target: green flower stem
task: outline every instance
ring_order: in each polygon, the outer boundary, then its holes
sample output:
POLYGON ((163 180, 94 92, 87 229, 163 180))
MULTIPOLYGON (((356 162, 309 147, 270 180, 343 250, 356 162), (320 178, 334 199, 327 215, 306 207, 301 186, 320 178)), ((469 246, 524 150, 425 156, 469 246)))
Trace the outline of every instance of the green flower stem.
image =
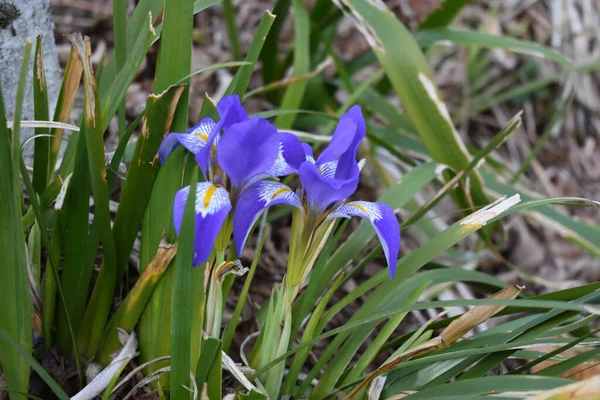
POLYGON ((207 312, 206 316, 205 329, 209 337, 219 338, 222 319, 223 308, 222 281, 217 276, 218 267, 224 262, 224 251, 217 249, 215 261, 210 272, 210 284, 208 290, 208 295, 206 308, 207 312))

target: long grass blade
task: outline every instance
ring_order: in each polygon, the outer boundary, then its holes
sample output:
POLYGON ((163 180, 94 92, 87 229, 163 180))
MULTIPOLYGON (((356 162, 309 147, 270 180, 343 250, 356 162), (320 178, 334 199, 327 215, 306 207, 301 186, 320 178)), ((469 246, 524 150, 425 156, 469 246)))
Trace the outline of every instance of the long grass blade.
MULTIPOLYGON (((37 36, 35 48, 33 79, 34 109, 34 116, 36 120, 47 121, 50 119, 50 115, 45 73, 44 66, 44 59, 42 49, 42 39, 41 34, 37 36)), ((46 136, 41 136, 35 138, 34 145, 33 186, 37 194, 41 195, 47 186, 51 171, 49 170, 50 164, 50 137, 46 136)), ((49 135, 51 131, 47 128, 35 128, 35 135, 49 135)))
MULTIPOLYGON (((356 25, 367 39, 391 82, 392 86, 401 98, 404 107, 429 153, 435 161, 448 165, 457 172, 463 169, 469 164, 471 156, 455 128, 446 106, 440 96, 424 56, 415 40, 406 28, 383 4, 379 7, 373 3, 356 0, 344 0, 342 6, 353 19, 356 25)), ((484 191, 481 176, 474 170, 469 176, 470 188, 452 192, 461 209, 470 210, 490 203, 484 191)))
POLYGON ((253 260, 249 270, 247 274, 243 289, 237 302, 236 307, 232 316, 230 322, 222 336, 222 345, 223 351, 228 352, 230 346, 236 329, 249 293, 250 287, 256 271, 266 236, 266 229, 264 229, 263 234, 261 238, 253 260))
MULTIPOLYGON (((57 397, 61 400, 69 400, 70 398, 62 389, 58 383, 52 378, 42 365, 38 363, 33 356, 31 356, 30 351, 23 349, 19 343, 13 339, 13 337, 7 332, 4 329, 0 328, 0 340, 4 346, 11 348, 20 356, 27 365, 34 369, 37 373, 52 390, 57 397)), ((16 396, 13 398, 26 398, 27 388, 26 390, 21 392, 23 396, 16 396)), ((6 375, 6 368, 3 373, 6 375)), ((19 391, 15 390, 15 395, 19 391)))
MULTIPOLYGON (((22 215, 21 191, 19 168, 21 158, 20 137, 20 123, 23 100, 32 44, 26 41, 18 84, 14 115, 14 124, 11 137, 6 126, 6 115, 0 87, 0 175, 3 183, 0 187, 0 215, 2 215, 4 228, 0 230, 0 312, 2 316, 0 323, 1 332, 4 339, 0 347, 0 361, 8 389, 15 392, 27 393, 29 388, 30 366, 20 353, 21 348, 28 355, 32 351, 32 330, 31 321, 33 314, 32 301, 29 292, 28 270, 25 239, 20 220, 22 215)), ((25 397, 11 394, 11 400, 25 397)))
MULTIPOLYGON (((76 49, 72 46, 68 61, 64 71, 63 79, 58 97, 53 121, 64 123, 68 122, 70 117, 83 72, 83 64, 77 53, 76 49)), ((49 170, 53 173, 62 143, 63 128, 53 128, 51 131, 52 138, 51 147, 51 153, 49 163, 49 170)))
MULTIPOLYGON (((191 62, 193 19, 195 4, 191 2, 169 2, 165 4, 153 93, 159 94, 190 74, 191 62)), ((161 168, 156 178, 145 213, 142 225, 142 242, 141 265, 143 270, 156 253, 160 242, 165 235, 168 243, 175 243, 175 233, 171 218, 174 195, 181 185, 184 152, 180 149, 173 153, 161 168)), ((146 307, 139 325, 141 360, 145 362, 171 354, 172 297, 174 273, 174 269, 168 269, 160 281, 146 307)), ((189 91, 189 86, 183 92, 172 120, 171 131, 182 132, 187 130, 189 91)), ((201 338, 195 336, 192 359, 197 359, 201 338)), ((158 363, 148 366, 145 373, 150 373, 166 365, 166 363, 158 363)), ((202 280, 195 269, 193 285, 200 288, 202 280)), ((195 316, 200 305, 195 303, 187 305, 195 316)), ((159 382, 164 386, 169 386, 169 375, 164 375, 159 382)), ((190 365, 186 370, 189 376, 190 365)))
MULTIPOLYGON (((46 249, 48 258, 47 274, 52 276, 52 281, 54 282, 55 288, 61 302, 61 308, 64 312, 66 325, 69 333, 68 338, 70 339, 77 367, 80 386, 83 385, 83 371, 81 366, 75 341, 74 329, 68 311, 63 290, 59 283, 58 260, 55 252, 47 233, 46 225, 42 215, 41 208, 23 159, 21 159, 20 167, 21 173, 25 187, 30 195, 31 206, 34 210, 37 226, 39 226, 41 239, 43 245, 46 249)), ((47 311, 51 314, 55 311, 50 307, 50 303, 47 311)))
POLYGON ((111 354, 120 347, 120 342, 118 336, 118 329, 122 329, 129 333, 133 331, 147 303, 155 288, 177 252, 177 246, 165 244, 159 248, 157 254, 138 279, 136 283, 116 312, 106 328, 104 333, 103 342, 96 356, 98 361, 102 364, 106 365, 111 362, 111 354))
MULTIPOLYGON (((63 257, 63 267, 60 279, 61 286, 66 289, 64 293, 66 310, 61 308, 57 309, 56 332, 56 344, 65 354, 69 354, 73 351, 67 315, 72 319, 74 334, 78 336, 87 302, 80 300, 87 299, 92 275, 93 266, 83 261, 88 259, 88 246, 90 182, 90 176, 86 146, 85 129, 82 123, 83 131, 75 144, 76 148, 73 170, 62 206, 57 215, 57 223, 53 227, 53 237, 60 238, 63 257)), ((92 254, 96 255, 97 249, 92 254)))
POLYGON ((239 94, 242 98, 246 91, 248 86, 257 61, 265 43, 265 38, 268 37, 270 31, 276 17, 270 11, 265 11, 258 26, 249 50, 244 61, 251 63, 250 65, 243 66, 238 70, 231 83, 227 89, 224 95, 239 94))
POLYGON ((482 32, 461 30, 440 29, 442 30, 427 30, 418 32, 414 34, 415 39, 421 46, 426 48, 443 40, 443 43, 452 43, 456 45, 467 45, 485 48, 503 49, 508 51, 550 60, 563 65, 567 66, 570 71, 573 67, 572 61, 561 54, 553 50, 536 43, 524 41, 505 36, 487 34, 482 32))
POLYGON ((195 236, 195 220, 194 213, 196 194, 196 184, 198 180, 199 171, 195 172, 191 181, 191 188, 184 212, 184 217, 181 230, 181 238, 179 242, 179 248, 174 267, 175 271, 172 298, 173 296, 172 308, 171 343, 172 353, 170 362, 171 368, 171 397, 179 399, 190 398, 190 393, 186 387, 190 387, 190 372, 192 368, 191 351, 191 327, 192 311, 189 306, 192 302, 192 273, 195 236))
POLYGON ((239 33, 236 25, 235 16, 235 11, 231 0, 223 0, 223 14, 227 30, 229 40, 233 57, 236 60, 240 60, 242 56, 240 47, 239 38, 239 33))
MULTIPOLYGON (((303 76, 310 73, 310 22, 308 13, 305 2, 300 0, 292 0, 292 6, 295 18, 294 25, 295 36, 294 49, 294 56, 293 77, 295 78, 303 76)), ((308 82, 301 80, 290 85, 287 90, 281 103, 280 107, 286 109, 295 109, 300 107, 308 82)), ((296 115, 292 114, 278 116, 275 121, 275 125, 281 129, 287 129, 292 128, 296 115)))
POLYGON ((470 0, 446 0, 432 11, 419 26, 419 30, 442 28, 449 25, 456 17, 460 12, 464 6, 468 4, 470 0))
POLYGON ((116 283, 116 250, 111 225, 111 218, 109 208, 109 193, 106 178, 106 164, 104 152, 104 144, 102 124, 102 117, 98 92, 90 61, 91 47, 89 40, 84 41, 80 38, 74 41, 84 66, 84 80, 85 108, 84 121, 90 178, 95 207, 95 217, 97 222, 103 250, 103 263, 95 285, 93 293, 82 322, 82 329, 78 338, 82 356, 89 359, 95 354, 103 331, 97 328, 104 325, 108 316, 116 283))
MULTIPOLYGON (((127 7, 127 0, 113 0, 113 27, 115 55, 116 68, 117 72, 120 72, 124 64, 126 56, 126 41, 127 7)), ((120 102, 118 110, 118 136, 121 137, 125 132, 126 117, 125 112, 125 102, 120 102)))
POLYGON ((146 119, 143 125, 132 159, 126 180, 123 186, 120 204, 115 218, 113 230, 116 246, 117 265, 116 278, 120 278, 125 270, 135 240, 160 166, 157 156, 158 149, 163 138, 170 130, 178 102, 184 90, 184 86, 172 86, 160 94, 149 96, 146 105, 146 119))

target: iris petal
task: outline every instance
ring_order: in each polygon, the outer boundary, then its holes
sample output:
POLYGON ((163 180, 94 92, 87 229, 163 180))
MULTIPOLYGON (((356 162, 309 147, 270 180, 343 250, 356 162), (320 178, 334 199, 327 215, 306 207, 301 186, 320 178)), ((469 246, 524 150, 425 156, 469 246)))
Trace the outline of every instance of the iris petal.
POLYGON ((159 158, 162 164, 166 163, 166 159, 180 144, 177 135, 179 134, 173 132, 166 135, 160 145, 158 151, 159 158))
POLYGON ((299 176, 310 207, 317 209, 317 211, 322 212, 330 205, 338 201, 346 199, 355 192, 358 186, 358 173, 355 177, 348 179, 333 179, 323 176, 321 172, 317 166, 308 161, 302 164, 299 171, 299 176))
POLYGON ((297 171, 302 163, 306 160, 305 151, 302 143, 296 135, 290 133, 284 132, 279 133, 281 154, 283 161, 296 171, 297 171))
POLYGON ((338 160, 334 160, 336 161, 332 161, 319 165, 318 168, 322 176, 326 178, 334 179, 337 170, 338 164, 338 160))
POLYGON ((277 158, 280 146, 278 133, 274 125, 259 117, 253 117, 247 120, 232 125, 225 129, 219 143, 217 154, 218 163, 227 174, 233 186, 241 189, 255 177, 265 172, 273 165, 277 158))
POLYGON ((277 157, 274 163, 268 170, 263 173, 258 175, 251 179, 247 186, 259 180, 269 178, 286 176, 298 171, 299 166, 306 160, 304 150, 300 141, 296 136, 290 133, 278 133, 279 139, 279 149, 277 157))
POLYGON ((203 147, 196 155, 195 159, 207 178, 209 170, 211 170, 211 162, 212 146, 220 131, 227 128, 233 124, 249 119, 241 103, 238 95, 231 95, 223 98, 217 103, 217 107, 220 117, 219 122, 214 126, 209 135, 207 141, 207 146, 203 147))
POLYGON ((248 116, 240 101, 240 97, 236 93, 236 95, 225 96, 218 102, 216 107, 219 113, 220 117, 220 121, 226 121, 225 124, 226 125, 248 119, 248 116))
POLYGON ((237 252, 241 255, 250 231, 262 212, 267 208, 276 204, 284 203, 302 209, 302 203, 296 194, 287 186, 277 182, 271 181, 258 181, 243 191, 235 207, 233 220, 234 226, 233 233, 237 252))
POLYGON ((173 132, 166 135, 159 148, 158 154, 160 159, 163 164, 168 156, 174 151, 177 146, 182 145, 189 151, 195 154, 206 145, 207 140, 210 133, 215 124, 214 120, 208 117, 201 120, 193 127, 185 133, 177 133, 173 132))
POLYGON ((310 161, 314 164, 315 162, 314 158, 313 151, 312 147, 307 143, 304 143, 303 141, 302 146, 303 147, 305 154, 305 160, 310 161))
POLYGON ((345 152, 349 150, 353 143, 353 141, 357 127, 356 123, 351 119, 342 117, 338 123, 336 128, 328 145, 317 159, 317 165, 336 160, 345 152))
POLYGON ((216 124, 212 118, 208 117, 201 120, 193 127, 184 134, 177 134, 179 142, 189 151, 195 155, 201 148, 205 147, 210 133, 216 124))
POLYGON ((348 110, 342 117, 342 119, 351 120, 356 124, 356 128, 352 135, 351 143, 347 151, 340 155, 337 166, 335 176, 336 179, 348 179, 359 175, 360 170, 356 161, 356 157, 360 146, 366 134, 366 124, 363 117, 360 106, 356 105, 348 110))
POLYGON ((355 105, 348 110, 340 119, 333 134, 329 144, 318 158, 316 162, 317 167, 328 164, 327 172, 328 176, 338 179, 351 179, 357 177, 359 173, 359 169, 356 160, 356 156, 361 143, 366 133, 366 125, 359 105, 355 105), (330 163, 336 162, 336 165, 330 163))
MULTIPOLYGON (((229 198, 229 194, 224 188, 216 186, 208 182, 203 182, 196 185, 195 219, 194 266, 199 265, 205 261, 211 253, 216 237, 220 230, 232 207, 229 198)), ((176 193, 173 210, 173 216, 175 228, 178 235, 179 235, 185 207, 189 195, 190 185, 181 189, 176 193)))
POLYGON ((375 202, 355 201, 357 202, 350 202, 340 207, 330 214, 327 219, 342 217, 343 218, 349 218, 352 216, 358 216, 369 220, 373 226, 377 234, 382 245, 387 262, 391 279, 393 279, 395 274, 396 264, 400 247, 400 229, 398 221, 392 209, 384 203, 375 202))

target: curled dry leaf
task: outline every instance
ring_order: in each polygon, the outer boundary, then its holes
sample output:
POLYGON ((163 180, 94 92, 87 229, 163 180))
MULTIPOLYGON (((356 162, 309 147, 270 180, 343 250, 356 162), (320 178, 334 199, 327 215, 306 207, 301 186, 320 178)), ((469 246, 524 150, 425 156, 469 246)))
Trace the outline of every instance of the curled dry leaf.
MULTIPOLYGON (((505 308, 507 306, 476 306, 451 323, 440 335, 446 346, 463 337, 466 333, 476 326, 484 322, 505 308)), ((516 298, 524 288, 524 287, 513 285, 503 289, 490 298, 494 300, 511 300, 516 298)))
POLYGON ((588 400, 600 398, 600 375, 596 375, 585 380, 544 392, 529 398, 531 400, 558 400, 562 399, 579 400, 588 400))
POLYGON ((132 358, 136 356, 136 350, 138 345, 138 341, 135 333, 132 332, 127 342, 117 357, 103 370, 84 388, 71 399, 76 400, 92 399, 101 393, 109 384, 115 375, 121 371, 122 371, 123 363, 127 364, 132 358))
MULTIPOLYGON (((476 306, 451 323, 438 337, 431 339, 400 354, 382 365, 373 372, 358 385, 345 398, 345 400, 351 399, 376 378, 396 367, 404 361, 446 347, 463 336, 474 327, 484 322, 505 308, 507 306, 476 306)), ((510 300, 516 298, 524 288, 519 286, 508 286, 489 298, 495 300, 510 300)))

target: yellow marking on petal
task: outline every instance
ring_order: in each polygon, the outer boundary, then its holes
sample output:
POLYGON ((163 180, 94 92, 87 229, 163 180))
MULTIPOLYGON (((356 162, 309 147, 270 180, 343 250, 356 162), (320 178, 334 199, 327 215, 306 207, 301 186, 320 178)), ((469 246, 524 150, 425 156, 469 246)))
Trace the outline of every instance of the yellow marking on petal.
POLYGON ((206 193, 204 200, 204 208, 207 209, 213 196, 217 189, 217 187, 213 185, 211 186, 210 186, 206 193))
POLYGON ((370 216, 370 215, 366 208, 360 205, 356 204, 347 204, 347 206, 350 206, 358 209, 365 213, 369 218, 370 216))
POLYGON ((283 187, 274 192, 272 196, 272 200, 283 193, 291 191, 289 188, 285 187, 283 187))
POLYGON ((205 141, 209 140, 208 139, 208 135, 207 135, 204 133, 199 133, 195 135, 205 141))

